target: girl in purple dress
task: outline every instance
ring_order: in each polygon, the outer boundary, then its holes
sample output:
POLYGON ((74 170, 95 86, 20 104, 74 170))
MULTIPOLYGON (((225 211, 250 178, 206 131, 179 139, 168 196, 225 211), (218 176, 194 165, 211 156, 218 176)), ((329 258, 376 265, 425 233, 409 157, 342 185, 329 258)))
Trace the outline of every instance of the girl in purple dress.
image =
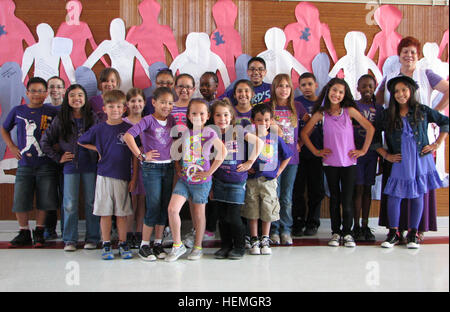
POLYGON ((417 232, 424 208, 423 195, 432 190, 443 186, 436 169, 432 154, 446 138, 449 128, 449 118, 430 108, 419 103, 413 96, 418 88, 417 83, 411 78, 407 76, 397 76, 388 81, 387 86, 391 94, 389 106, 377 120, 376 126, 377 132, 373 147, 385 159, 393 164, 391 173, 383 192, 388 195, 387 206, 389 230, 386 240, 380 245, 385 248, 391 248, 400 241, 400 236, 398 231, 400 215, 400 206, 402 199, 408 198, 411 202, 411 208, 408 227, 407 248, 419 248, 419 243, 417 232), (436 123, 440 128, 440 135, 434 143, 429 144, 427 133, 428 123, 436 123), (383 148, 381 144, 381 131, 384 131, 387 149, 383 148))

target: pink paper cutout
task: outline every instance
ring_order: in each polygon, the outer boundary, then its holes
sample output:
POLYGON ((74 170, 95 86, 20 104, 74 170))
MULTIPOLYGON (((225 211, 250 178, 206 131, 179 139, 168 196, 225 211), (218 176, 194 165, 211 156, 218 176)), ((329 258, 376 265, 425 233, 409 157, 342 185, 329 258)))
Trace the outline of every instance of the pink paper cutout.
MULTIPOLYGON (((211 51, 219 55, 225 64, 229 75, 230 81, 236 80, 235 61, 242 53, 241 37, 239 32, 234 27, 237 16, 237 6, 230 0, 218 0, 212 9, 213 16, 217 27, 210 35, 211 43, 211 51)), ((217 93, 222 94, 224 90, 223 81, 220 81, 217 93)))
POLYGON ((322 37, 334 63, 337 62, 337 54, 331 39, 330 31, 327 24, 320 22, 319 15, 319 10, 312 4, 308 2, 301 2, 296 6, 295 15, 298 22, 287 25, 284 30, 286 37, 286 42, 285 49, 291 40, 293 42, 294 56, 310 73, 312 70, 312 62, 314 58, 320 52, 320 41, 322 37))
POLYGON ((447 47, 447 58, 446 62, 449 63, 449 29, 448 29, 444 32, 439 48, 439 58, 441 58, 445 48, 446 45, 447 47))
MULTIPOLYGON (((93 35, 87 23, 83 22, 79 20, 82 10, 82 5, 80 1, 76 0, 72 0, 66 3, 66 9, 68 13, 66 21, 62 23, 58 29, 56 36, 59 37, 70 38, 73 42, 73 47, 70 55, 74 68, 76 68, 83 65, 87 58, 87 55, 85 49, 86 41, 89 41, 93 50, 97 49, 97 45, 93 37, 93 35)), ((69 82, 68 77, 61 63, 60 68, 60 77, 65 80, 67 86, 69 82)), ((110 67, 102 56, 101 61, 106 67, 110 67)))
MULTIPOLYGON (((141 25, 131 27, 126 37, 127 41, 136 46, 147 62, 150 65, 156 62, 161 62, 166 63, 164 44, 166 47, 174 60, 179 54, 177 44, 172 29, 166 25, 160 25, 158 22, 158 18, 161 6, 156 0, 144 0, 139 4, 138 9, 143 21, 141 25)), ((135 63, 134 86, 143 89, 149 87, 151 83, 140 63, 135 63)))
POLYGON ((399 9, 392 5, 382 5, 374 12, 374 19, 381 29, 382 31, 375 35, 370 49, 367 55, 369 58, 373 59, 378 48, 379 50, 378 62, 377 64, 379 69, 382 70, 384 63, 388 57, 397 54, 397 47, 402 38, 402 36, 394 30, 400 25, 402 17, 402 13, 399 9))
POLYGON ((1 65, 7 62, 15 62, 21 65, 24 51, 23 44, 24 39, 29 47, 36 43, 36 42, 31 32, 25 23, 14 15, 15 7, 15 3, 11 0, 0 0, 0 65, 1 65))

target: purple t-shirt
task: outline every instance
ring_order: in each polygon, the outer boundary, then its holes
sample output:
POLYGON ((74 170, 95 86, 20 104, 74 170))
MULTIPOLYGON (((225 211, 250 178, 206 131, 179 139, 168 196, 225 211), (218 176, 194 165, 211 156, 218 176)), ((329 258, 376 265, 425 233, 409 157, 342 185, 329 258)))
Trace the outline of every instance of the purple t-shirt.
POLYGON ((217 133, 211 128, 205 127, 202 131, 194 134, 193 130, 186 130, 180 139, 182 140, 182 161, 181 178, 189 184, 200 184, 208 182, 211 180, 211 176, 202 180, 196 179, 193 177, 196 172, 208 171, 210 168, 210 155, 214 139, 218 138, 217 133))
POLYGON ((241 126, 244 128, 251 124, 251 110, 245 113, 243 113, 239 112, 235 107, 235 119, 236 125, 240 125, 241 126))
MULTIPOLYGON (((376 116, 380 114, 383 110, 382 105, 378 105, 374 103, 368 104, 363 103, 360 101, 356 101, 359 112, 375 126, 376 116)), ((366 135, 366 130, 358 123, 353 124, 354 130, 354 134, 355 146, 357 149, 361 149, 363 147, 366 135)), ((376 154, 376 152, 369 150, 366 154, 376 154)))
POLYGON ((170 150, 172 143, 172 137, 170 136, 170 132, 173 126, 175 126, 175 119, 170 114, 168 117, 166 126, 160 125, 156 118, 152 115, 148 115, 140 119, 142 120, 127 131, 134 137, 140 136, 142 144, 144 149, 144 153, 152 150, 156 150, 160 153, 160 157, 156 160, 160 161, 171 160, 170 150))
POLYGON ((214 177, 224 182, 229 183, 240 183, 246 180, 248 176, 247 171, 241 172, 237 172, 237 166, 248 160, 247 153, 246 143, 244 138, 247 132, 241 127, 238 127, 235 137, 233 139, 233 129, 231 129, 225 134, 221 134, 222 140, 227 150, 227 155, 225 159, 219 168, 214 172, 214 177))
POLYGON ((80 138, 78 142, 82 144, 90 144, 95 145, 101 157, 98 163, 97 169, 97 174, 101 176, 130 181, 131 175, 131 161, 132 153, 126 144, 123 140, 123 135, 131 128, 130 124, 123 122, 117 125, 110 125, 105 122, 102 122, 92 127, 84 134, 80 138))
POLYGON ((281 137, 277 136, 273 136, 269 133, 265 138, 262 138, 265 144, 261 153, 255 162, 252 167, 256 171, 253 175, 249 173, 248 177, 249 179, 258 178, 262 176, 266 177, 268 179, 274 179, 276 176, 279 168, 282 161, 292 156, 292 152, 288 145, 284 141, 281 137))
MULTIPOLYGON (((255 95, 253 96, 251 100, 252 106, 254 106, 258 104, 266 103, 270 101, 271 93, 271 84, 263 82, 262 84, 254 88, 255 95)), ((232 89, 220 96, 219 99, 222 99, 226 97, 229 98, 233 105, 237 105, 237 101, 234 96, 234 90, 232 89)))
POLYGON ((292 156, 289 164, 294 164, 294 165, 299 163, 299 154, 297 151, 298 133, 298 120, 302 118, 307 113, 303 105, 299 102, 294 102, 296 110, 296 114, 295 118, 297 122, 297 126, 295 128, 291 122, 291 117, 294 113, 286 106, 276 106, 274 113, 274 118, 277 124, 281 129, 283 133, 282 137, 285 143, 288 145, 292 152, 292 156))
MULTIPOLYGON (((323 140, 322 121, 319 121, 314 127, 312 132, 310 135, 310 139, 313 145, 318 149, 323 149, 323 140)), ((301 102, 303 106, 307 112, 311 116, 312 116, 315 103, 306 99, 303 95, 296 98, 295 97, 295 101, 301 102)), ((302 158, 311 159, 317 157, 303 144, 300 154, 302 158)), ((302 119, 299 119, 299 135, 300 132, 306 124, 302 119)))
MULTIPOLYGON (((77 167, 72 161, 64 162, 63 174, 71 174, 89 172, 95 172, 97 167, 97 162, 91 156, 90 151, 83 147, 77 144, 75 148, 79 151, 77 152, 78 158, 78 163, 77 167)), ((80 118, 73 118, 77 128, 78 137, 82 136, 83 130, 83 120, 80 118)))
POLYGON ((89 99, 92 109, 97 116, 99 122, 103 122, 107 120, 107 115, 104 113, 103 108, 103 100, 102 95, 98 95, 89 99))
POLYGON ((43 153, 39 143, 42 135, 57 114, 57 109, 53 106, 46 104, 38 108, 30 108, 26 105, 14 106, 7 116, 2 126, 6 131, 11 132, 15 125, 17 128, 17 145, 20 150, 22 157, 18 162, 19 166, 36 167, 53 162, 50 158, 43 153))

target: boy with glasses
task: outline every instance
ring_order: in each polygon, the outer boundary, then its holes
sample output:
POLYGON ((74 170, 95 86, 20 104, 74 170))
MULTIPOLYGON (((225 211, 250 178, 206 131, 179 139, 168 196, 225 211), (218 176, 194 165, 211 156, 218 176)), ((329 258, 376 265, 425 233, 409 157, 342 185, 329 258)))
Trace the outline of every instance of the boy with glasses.
POLYGON ((19 247, 33 244, 29 224, 29 213, 33 208, 33 199, 36 194, 36 228, 33 232, 34 247, 43 247, 45 243, 44 234, 44 223, 47 211, 56 210, 58 206, 57 190, 57 168, 55 163, 43 153, 39 145, 42 133, 46 130, 57 113, 56 108, 44 102, 48 94, 46 81, 39 77, 32 77, 27 84, 27 95, 31 104, 15 106, 10 112, 0 129, 1 135, 8 147, 18 160, 18 168, 16 174, 14 193, 13 209, 19 224, 20 233, 9 243, 9 247, 19 247), (10 133, 16 125, 18 146, 12 141, 10 133))

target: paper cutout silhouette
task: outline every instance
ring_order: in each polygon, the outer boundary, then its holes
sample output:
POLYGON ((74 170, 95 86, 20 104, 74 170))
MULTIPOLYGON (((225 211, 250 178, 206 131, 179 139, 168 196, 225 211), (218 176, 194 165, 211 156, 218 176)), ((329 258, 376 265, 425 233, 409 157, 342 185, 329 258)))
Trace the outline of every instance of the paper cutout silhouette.
POLYGON ((21 65, 24 51, 23 44, 24 40, 28 46, 35 44, 36 42, 31 32, 23 21, 18 18, 14 15, 15 5, 12 0, 0 0, 0 65, 1 65, 7 62, 15 62, 21 65))
POLYGON ((88 99, 89 99, 101 93, 98 89, 98 85, 96 76, 94 72, 89 68, 84 66, 80 66, 75 70, 75 74, 77 83, 81 85, 85 88, 87 95, 88 99))
POLYGON ((392 5, 382 5, 374 12, 374 19, 381 29, 382 31, 375 35, 371 46, 367 55, 369 58, 373 59, 377 50, 379 50, 378 59, 378 68, 381 70, 387 57, 397 54, 397 47, 402 38, 402 36, 394 30, 400 25, 402 17, 402 13, 399 9, 392 5))
POLYGON ((156 62, 149 66, 149 72, 150 76, 151 86, 143 90, 144 92, 145 97, 148 98, 152 96, 153 92, 156 88, 156 77, 160 70, 165 69, 169 68, 168 67, 165 63, 161 62, 156 62))
MULTIPOLYGON (((212 33, 210 38, 211 40, 211 50, 215 53, 220 56, 223 61, 226 65, 229 77, 231 81, 236 80, 235 61, 242 53, 241 37, 239 32, 234 27, 237 16, 237 6, 230 0, 218 0, 211 10, 217 27, 212 33)), ((218 94, 221 94, 220 90, 218 90, 218 94)))
POLYGON ((331 39, 330 31, 327 24, 320 22, 318 9, 312 4, 308 2, 300 2, 295 9, 295 15, 298 22, 287 25, 284 30, 286 37, 285 49, 291 40, 293 42, 294 56, 310 73, 312 69, 312 62, 314 58, 320 51, 320 41, 322 37, 334 63, 337 61, 337 54, 331 39))
POLYGON ((449 63, 449 29, 448 29, 444 32, 439 48, 439 57, 441 58, 443 53, 445 49, 445 46, 447 46, 447 61, 445 62, 449 63))
MULTIPOLYGON (((73 43, 73 47, 70 55, 74 68, 78 68, 80 66, 86 61, 87 57, 85 49, 88 40, 93 50, 97 49, 97 45, 93 37, 93 35, 87 23, 80 21, 80 17, 82 10, 82 5, 80 1, 76 0, 67 1, 66 8, 67 12, 66 21, 61 24, 58 29, 56 35, 58 37, 62 37, 71 39, 73 43)), ((60 68, 60 77, 65 80, 67 86, 68 78, 62 66, 60 68)), ((102 63, 107 67, 110 67, 105 60, 101 58, 102 63)))
POLYGON ((227 93, 234 89, 236 82, 242 79, 245 79, 250 80, 247 73, 248 63, 248 62, 251 58, 251 56, 247 54, 241 54, 236 60, 235 68, 236 72, 236 78, 226 89, 225 93, 227 93))
POLYGON ((111 67, 115 68, 119 73, 122 81, 120 88, 123 92, 127 92, 132 87, 133 71, 133 65, 135 57, 138 60, 144 69, 146 75, 149 77, 148 64, 144 58, 134 45, 125 40, 125 25, 123 20, 119 18, 111 20, 110 31, 111 40, 104 40, 88 58, 83 66, 90 68, 92 68, 102 55, 108 54, 111 60, 111 67))
POLYGON ((59 42, 65 42, 71 39, 60 40, 62 39, 55 39, 53 30, 47 23, 40 23, 36 29, 38 37, 38 42, 26 49, 23 55, 22 66, 22 80, 24 80, 34 62, 34 76, 37 76, 47 80, 53 76, 59 76, 59 66, 61 61, 63 65, 71 83, 75 83, 75 78, 74 69, 70 58, 70 54, 63 54, 64 51, 71 53, 66 47, 60 50, 57 46, 59 42), (58 51, 58 55, 53 54, 58 51))
MULTIPOLYGON (((0 125, 2 125, 10 111, 16 106, 21 104, 22 100, 28 101, 24 84, 22 82, 22 75, 20 67, 16 62, 5 62, 0 68, 0 102, 1 106, 0 117, 0 125)), ((17 161, 12 153, 7 149, 6 144, 0 136, 0 183, 14 183, 15 179, 15 175, 5 175, 2 169, 10 169, 17 168, 17 161)), ((17 142, 17 134, 15 130, 10 132, 11 137, 14 142, 17 142)))
POLYGON ((330 70, 330 61, 328 55, 325 53, 321 52, 314 58, 312 64, 313 72, 316 78, 317 84, 318 82, 318 87, 316 91, 316 95, 319 95, 324 86, 328 83, 331 78, 330 78, 328 74, 330 70))
POLYGON ((344 79, 348 84, 355 99, 360 99, 360 95, 357 89, 357 82, 360 77, 365 74, 368 74, 370 69, 373 73, 377 81, 381 82, 382 78, 382 74, 374 62, 369 57, 365 56, 365 50, 367 45, 367 41, 364 33, 353 31, 346 34, 344 41, 344 45, 348 55, 344 56, 338 61, 330 72, 329 77, 335 77, 341 68, 345 75, 344 79))
POLYGON ((271 83, 276 75, 282 73, 290 75, 292 70, 294 70, 300 75, 308 70, 293 56, 285 49, 286 37, 282 29, 275 27, 268 29, 265 35, 265 45, 269 49, 257 55, 265 60, 267 72, 263 82, 271 83))
MULTIPOLYGON (((158 22, 158 17, 160 10, 160 4, 154 0, 144 0, 139 4, 138 9, 143 21, 141 25, 137 26, 133 26, 130 28, 126 38, 127 41, 136 46, 149 65, 158 62, 166 62, 164 46, 166 46, 173 59, 177 57, 179 53, 175 38, 171 28, 165 25, 160 25, 158 22)), ((150 82, 141 65, 137 63, 135 67, 134 80, 134 85, 139 88, 143 89, 150 86, 150 82)), ((144 69, 147 71, 148 67, 144 69)))
MULTIPOLYGON (((187 73, 194 77, 196 86, 199 86, 199 81, 201 76, 204 72, 211 71, 220 74, 226 88, 230 83, 229 77, 224 63, 221 58, 210 50, 210 40, 208 34, 193 32, 188 35, 186 41, 186 50, 175 58, 175 59, 170 66, 170 68, 174 74, 178 71, 181 73, 187 73)), ((193 95, 196 97, 201 97, 198 87, 193 95)))

